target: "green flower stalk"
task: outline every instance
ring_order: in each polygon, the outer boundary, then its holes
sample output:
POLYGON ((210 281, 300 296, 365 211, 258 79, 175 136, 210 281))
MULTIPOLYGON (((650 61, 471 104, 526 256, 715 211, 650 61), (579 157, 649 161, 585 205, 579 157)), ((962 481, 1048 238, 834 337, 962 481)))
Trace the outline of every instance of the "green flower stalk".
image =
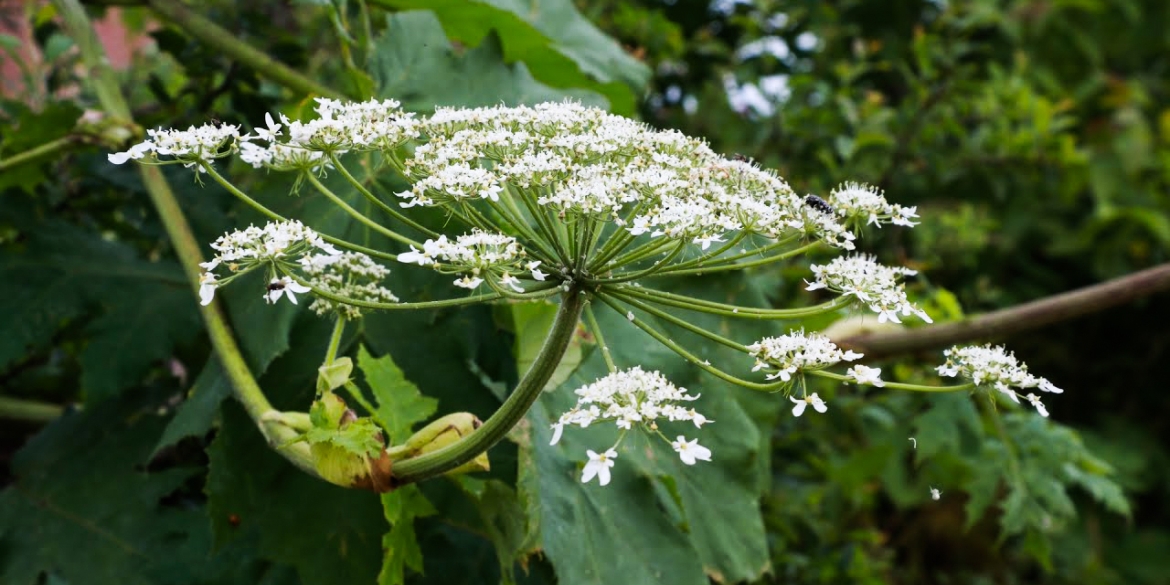
MULTIPOLYGON (((500 410, 481 425, 461 413, 445 416, 403 445, 383 445, 374 425, 356 417, 331 392, 349 373, 332 371, 314 408, 312 429, 304 434, 325 477, 335 483, 385 489, 445 473, 487 468, 484 453, 523 417, 560 362, 583 313, 600 341, 603 337, 586 304, 596 298, 680 356, 721 379, 755 390, 780 391, 794 403, 793 415, 829 409, 817 394, 804 391, 809 374, 857 384, 922 391, 992 389, 1019 402, 1008 383, 1057 392, 1053 385, 1012 375, 1013 360, 993 359, 992 352, 953 351, 942 375, 966 375, 972 382, 943 388, 883 381, 878 368, 852 364, 843 374, 829 371, 862 355, 839 349, 823 335, 802 330, 744 343, 695 325, 671 310, 691 311, 749 320, 800 319, 853 306, 875 313, 879 322, 899 323, 907 316, 930 322, 929 314, 910 301, 900 280, 915 271, 879 265, 872 257, 855 253, 858 228, 870 225, 915 226, 916 209, 888 202, 876 188, 847 182, 824 197, 799 195, 775 173, 713 152, 704 141, 568 102, 524 107, 441 109, 426 117, 403 111, 395 100, 348 103, 318 98, 317 118, 303 121, 270 116, 250 134, 228 124, 149 132, 149 140, 109 157, 112 163, 181 164, 196 170, 271 219, 268 225, 231 232, 211 245, 217 255, 204 265, 199 296, 208 304, 219 288, 256 269, 266 272, 266 289, 259 291, 270 304, 311 294, 313 311, 351 321, 369 310, 410 310, 559 296, 559 314, 537 359, 500 410), (750 269, 786 262, 813 250, 845 252, 826 264, 814 265, 807 289, 835 292, 837 299, 811 307, 776 309, 728 305, 655 289, 660 278, 750 269), (295 219, 282 217, 248 196, 217 170, 217 163, 233 158, 265 171, 290 173, 294 189, 315 189, 362 225, 394 242, 394 250, 374 249, 318 232, 295 219), (446 298, 419 301, 403 300, 382 286, 389 263, 401 270, 433 270, 452 278, 446 298), (741 352, 746 359, 732 368, 759 373, 754 381, 702 360, 646 317, 741 352), (411 188, 398 193, 373 193, 346 168, 362 157, 408 180, 411 188), (369 217, 348 204, 318 179, 327 172, 337 172, 381 214, 369 217), (441 234, 409 218, 414 207, 439 207, 450 218, 441 234), (332 448, 348 444, 348 462, 337 465, 332 448)), ((712 459, 712 451, 681 434, 670 440, 658 424, 692 423, 696 429, 711 421, 688 403, 700 397, 632 364, 622 370, 602 342, 610 375, 578 390, 578 405, 552 423, 555 444, 565 428, 609 421, 618 426, 618 441, 600 454, 589 450, 581 481, 608 483, 623 436, 636 429, 667 441, 687 466, 712 459)), ((1025 397, 1045 415, 1037 397, 1025 397)))

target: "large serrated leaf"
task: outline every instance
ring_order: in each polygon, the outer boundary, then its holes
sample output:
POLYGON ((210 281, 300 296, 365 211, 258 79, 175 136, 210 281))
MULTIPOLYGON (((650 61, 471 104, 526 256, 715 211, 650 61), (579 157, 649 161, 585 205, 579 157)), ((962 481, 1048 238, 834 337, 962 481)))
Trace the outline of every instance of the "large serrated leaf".
POLYGON ((563 90, 551 88, 536 81, 522 64, 505 65, 498 38, 494 35, 474 49, 457 56, 437 19, 431 12, 408 12, 389 16, 387 30, 376 42, 377 48, 369 67, 378 87, 378 95, 398 99, 408 110, 431 111, 437 106, 483 106, 504 103, 512 105, 564 100, 569 97, 590 105, 605 106, 605 99, 593 92, 576 89, 563 90))
POLYGON ((462 0, 383 0, 388 4, 404 9, 425 9, 433 11, 450 38, 470 46, 479 46, 493 31, 502 41, 502 57, 508 62, 522 61, 538 82, 557 88, 584 88, 603 94, 614 112, 625 115, 633 115, 637 95, 646 84, 650 75, 649 68, 628 54, 612 39, 597 29, 580 13, 570 0, 539 0, 535 2, 522 2, 511 0, 466 1, 462 0))
MULTIPOLYGON (((713 451, 712 462, 689 467, 681 463, 669 446, 656 437, 630 435, 623 441, 611 485, 582 484, 579 480, 586 449, 604 450, 618 437, 612 425, 595 425, 586 430, 566 429, 561 444, 550 448, 550 423, 576 402, 572 390, 606 373, 600 354, 589 357, 561 388, 545 394, 529 414, 531 445, 523 443, 521 469, 533 468, 519 483, 530 510, 539 507, 540 530, 545 552, 563 583, 706 583, 708 578, 729 582, 758 578, 770 567, 758 502, 766 482, 767 458, 760 455, 767 439, 758 429, 769 428, 780 407, 779 397, 733 388, 690 367, 616 313, 598 304, 597 316, 619 367, 636 365, 661 371, 673 382, 703 395, 693 406, 716 422, 699 430, 686 423, 662 423, 662 431, 671 441, 678 435, 696 438, 713 451)), ((688 280, 681 291, 705 298, 752 305, 763 303, 763 296, 746 278, 688 280)), ((767 327, 743 321, 729 322, 688 313, 683 317, 746 342, 761 335, 767 327)), ((750 365, 745 356, 689 341, 701 357, 731 368, 750 365)))
MULTIPOLYGON (((0 252, 0 294, 7 302, 0 314, 0 368, 46 345, 61 328, 77 322, 84 323, 90 341, 81 354, 83 388, 89 401, 105 400, 137 381, 149 368, 171 356, 174 346, 192 338, 198 330, 195 298, 179 266, 172 262, 153 262, 143 259, 131 246, 115 241, 110 241, 63 222, 44 219, 19 247, 12 244, 0 252)), ((27 216, 17 224, 29 225, 27 216)))
POLYGON ((244 537, 257 539, 258 556, 295 567, 302 583, 327 584, 374 583, 381 560, 381 539, 386 527, 377 496, 368 492, 342 489, 307 475, 289 464, 270 449, 245 413, 236 404, 228 402, 223 409, 223 423, 209 450, 211 468, 206 489, 209 497, 208 508, 219 544, 244 537))
POLYGON ((201 508, 185 498, 178 506, 166 500, 199 470, 190 468, 150 472, 142 468, 164 421, 150 403, 125 399, 108 400, 85 411, 66 414, 31 441, 13 460, 14 483, 0 493, 0 581, 8 585, 34 585, 42 574, 68 583, 100 585, 260 583, 267 569, 247 552, 247 542, 210 554, 210 532, 201 508))
POLYGON ((363 373, 365 382, 370 388, 376 400, 376 412, 371 413, 387 433, 388 445, 398 445, 411 436, 413 425, 430 417, 436 411, 438 400, 422 395, 414 384, 407 380, 401 370, 389 355, 376 358, 372 357, 364 346, 358 351, 358 366, 363 373))

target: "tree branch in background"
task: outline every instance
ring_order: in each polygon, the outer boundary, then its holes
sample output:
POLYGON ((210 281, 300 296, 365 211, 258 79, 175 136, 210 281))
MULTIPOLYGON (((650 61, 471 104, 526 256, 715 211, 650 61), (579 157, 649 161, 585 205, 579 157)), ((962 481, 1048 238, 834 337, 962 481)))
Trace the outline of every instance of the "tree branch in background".
POLYGON ((981 340, 994 340, 1124 304, 1137 299, 1170 289, 1170 262, 1102 283, 1002 310, 972 317, 959 321, 894 332, 855 335, 833 340, 841 347, 864 353, 867 359, 878 359, 925 350, 941 349, 952 345, 981 340))

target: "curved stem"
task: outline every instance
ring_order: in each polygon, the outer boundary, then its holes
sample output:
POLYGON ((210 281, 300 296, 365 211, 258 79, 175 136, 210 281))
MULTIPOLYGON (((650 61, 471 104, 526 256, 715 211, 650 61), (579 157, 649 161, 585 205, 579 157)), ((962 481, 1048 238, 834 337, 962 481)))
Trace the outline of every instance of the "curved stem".
POLYGON ((41 401, 0 396, 0 419, 17 420, 40 423, 48 423, 59 417, 65 411, 62 406, 41 401))
POLYGON ((761 320, 802 318, 817 315, 850 305, 853 300, 843 296, 823 304, 797 309, 766 309, 731 305, 635 286, 625 286, 612 289, 613 294, 637 297, 644 300, 668 306, 730 317, 761 320))
POLYGON ((236 35, 200 15, 193 12, 177 0, 147 0, 147 4, 158 14, 184 32, 250 68, 260 75, 266 77, 300 94, 310 94, 337 99, 358 98, 363 96, 346 96, 317 83, 299 72, 241 41, 236 35))
POLYGON ((605 341, 598 323, 593 313, 591 306, 587 306, 585 310, 585 314, 589 328, 601 349, 604 360, 610 373, 616 373, 617 369, 612 357, 609 348, 605 341))
POLYGON ((438 233, 419 224, 384 202, 372 193, 345 168, 336 154, 330 153, 330 159, 334 167, 342 174, 344 178, 368 200, 387 214, 410 227, 429 237, 439 237, 438 233))
MULTIPOLYGON (((269 209, 250 197, 221 175, 210 165, 204 163, 200 165, 209 176, 236 197, 263 215, 275 221, 289 221, 285 217, 269 209)), ((320 233, 319 235, 327 242, 374 257, 389 260, 397 260, 397 255, 362 246, 339 238, 320 233)))
MULTIPOLYGON (((217 303, 200 307, 214 351, 230 381, 235 395, 270 445, 274 447, 288 443, 297 436, 296 431, 274 420, 266 420, 264 415, 276 412, 261 391, 244 358, 217 303)), ((54 0, 67 31, 79 47, 83 62, 89 70, 88 76, 103 108, 112 115, 125 120, 132 120, 131 113, 108 62, 88 20, 85 10, 77 0, 54 0)), ((199 245, 174 195, 160 170, 156 166, 140 165, 139 171, 146 189, 160 217, 187 277, 189 289, 193 295, 197 295, 202 259, 199 245)), ((307 445, 299 443, 277 451, 295 465, 310 475, 318 476, 307 445)))
MULTIPOLYGON (((640 319, 635 317, 631 322, 661 343, 685 359, 711 374, 723 380, 742 387, 758 391, 773 392, 779 390, 789 383, 784 381, 769 383, 755 383, 741 379, 712 366, 706 361, 699 358, 640 319)), ((600 299, 620 314, 621 310, 614 301, 604 296, 599 296, 600 299)))
POLYGON ((634 299, 615 294, 611 295, 601 292, 598 296, 614 298, 684 329, 729 348, 746 354, 751 352, 746 346, 707 330, 634 299))
POLYGON ((420 456, 395 463, 392 470, 395 481, 400 484, 414 482, 438 475, 455 468, 475 458, 498 442, 523 418, 559 365, 577 328, 580 317, 587 301, 587 295, 575 287, 564 294, 554 322, 538 355, 513 392, 501 406, 482 426, 452 445, 420 456))
POLYGON ((374 231, 388 238, 421 249, 422 244, 395 232, 375 222, 355 209, 321 183, 314 173, 305 171, 304 175, 315 188, 348 214, 356 220, 374 231))
MULTIPOLYGON (((881 388, 886 389, 906 390, 911 391, 933 393, 954 392, 974 389, 977 386, 973 383, 948 386, 935 386, 883 381, 881 388)), ((847 376, 831 372, 830 371, 808 371, 807 373, 821 377, 854 384, 858 384, 856 381, 851 380, 847 376)), ((859 384, 864 385, 873 386, 868 384, 859 384)))
POLYGON ((808 252, 821 244, 819 240, 783 253, 756 260, 741 263, 723 264, 707 267, 702 267, 683 269, 668 269, 661 271, 656 275, 663 276, 698 275, 750 268, 777 262, 808 252))
POLYGON ((0 160, 0 172, 2 172, 44 156, 54 154, 67 149, 77 142, 79 137, 76 135, 70 134, 50 141, 0 160))

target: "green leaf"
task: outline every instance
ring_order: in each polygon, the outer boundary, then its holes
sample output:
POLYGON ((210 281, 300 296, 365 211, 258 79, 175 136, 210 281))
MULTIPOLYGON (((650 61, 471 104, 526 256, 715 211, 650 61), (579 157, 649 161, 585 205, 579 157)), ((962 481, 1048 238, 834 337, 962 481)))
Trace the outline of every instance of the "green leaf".
POLYGON ((186 437, 206 435, 211 429, 215 418, 218 413, 221 402, 231 394, 230 383, 217 360, 213 356, 196 379, 186 399, 177 407, 175 415, 168 423, 152 452, 152 457, 158 455, 160 451, 176 444, 186 437))
POLYGON ((211 468, 207 483, 208 507, 217 543, 233 542, 237 539, 255 539, 259 557, 293 566, 302 582, 324 585, 374 582, 381 560, 381 537, 386 528, 376 495, 368 492, 340 488, 311 477, 294 467, 271 450, 242 409, 229 401, 223 407, 223 423, 208 451, 211 468))
MULTIPOLYGON (((542 302, 513 304, 505 306, 511 311, 516 339, 516 358, 518 371, 527 372, 543 345, 544 340, 554 321, 558 305, 542 302)), ((583 324, 579 324, 576 332, 571 340, 564 356, 544 388, 547 392, 563 384, 580 365, 584 356, 583 339, 587 333, 583 324)))
POLYGON ((570 0, 540 0, 525 2, 510 0, 465 1, 461 0, 386 0, 399 9, 424 9, 433 11, 449 38, 475 48, 487 38, 497 36, 502 42, 502 57, 507 63, 522 61, 539 82, 555 88, 583 88, 604 95, 613 111, 625 115, 634 115, 636 107, 636 98, 646 85, 650 75, 649 68, 625 52, 615 40, 600 31, 580 13, 570 0))
POLYGON ((65 414, 33 439, 13 460, 14 481, 0 495, 0 582, 12 585, 34 585, 42 573, 70 583, 101 585, 259 583, 267 569, 247 553, 248 543, 238 543, 212 555, 207 519, 184 485, 199 472, 195 467, 149 471, 142 467, 165 420, 154 415, 154 401, 110 400, 82 411, 65 414))
MULTIPOLYGON (((116 241, 109 241, 60 221, 41 219, 36 228, 22 234, 26 239, 20 247, 12 243, 0 251, 0 296, 6 299, 5 310, 0 310, 0 329, 7 333, 0 337, 0 368, 32 352, 45 348, 56 333, 68 325, 83 324, 89 340, 81 355, 82 387, 88 401, 105 400, 139 380, 150 368, 171 357, 175 346, 186 342, 195 336, 199 323, 194 294, 177 264, 173 262, 152 262, 142 259, 132 247, 116 241)), ((17 210, 0 216, 19 225, 34 225, 17 210)))
POLYGON ((428 418, 436 411, 438 403, 436 399, 423 396, 415 385, 408 380, 389 355, 374 359, 363 345, 358 351, 358 364, 365 378, 366 383, 372 391, 377 404, 376 411, 371 414, 388 434, 388 444, 394 445, 399 444, 411 436, 413 425, 428 418))
MULTIPOLYGON (((770 564, 758 502, 767 478, 766 434, 758 432, 775 422, 782 396, 775 394, 764 395, 723 384, 683 362, 620 315, 599 304, 596 313, 619 368, 635 365, 662 371, 673 383, 696 390, 703 397, 692 405, 716 422, 699 430, 686 423, 661 423, 661 432, 672 441, 677 435, 695 438, 713 451, 712 462, 686 466, 663 440, 634 431, 623 440, 609 486, 579 482, 586 449, 603 450, 614 442, 619 432, 609 424, 567 429, 557 447, 549 447, 551 423, 577 401, 572 390, 605 374, 606 368, 599 355, 591 355, 564 385, 544 394, 527 417, 531 427, 521 441, 521 497, 539 525, 543 549, 562 581, 574 583, 707 583, 709 578, 727 583, 760 577, 770 564)), ((680 291, 703 298, 759 306, 764 304, 763 292, 747 278, 689 279, 680 291)), ((679 313, 699 325, 744 339, 761 337, 771 326, 745 321, 731 321, 679 313)), ((679 335, 674 338, 694 348, 701 359, 746 369, 751 361, 741 354, 679 335)))
POLYGON ((530 104, 548 101, 558 101, 570 97, 589 105, 605 106, 605 99, 593 92, 577 89, 554 89, 536 81, 522 64, 506 65, 501 51, 499 38, 493 35, 474 49, 457 56, 437 19, 431 12, 407 12, 389 16, 387 30, 375 41, 376 50, 369 66, 379 89, 377 95, 399 99, 408 110, 431 111, 437 106, 484 106, 501 104, 530 104))
POLYGON ((382 494, 381 498, 385 517, 392 527, 383 537, 382 544, 384 555, 382 567, 378 577, 378 585, 402 585, 405 581, 406 568, 416 572, 423 572, 423 559, 414 528, 414 519, 436 514, 436 510, 419 490, 417 485, 408 485, 389 493, 382 494))

